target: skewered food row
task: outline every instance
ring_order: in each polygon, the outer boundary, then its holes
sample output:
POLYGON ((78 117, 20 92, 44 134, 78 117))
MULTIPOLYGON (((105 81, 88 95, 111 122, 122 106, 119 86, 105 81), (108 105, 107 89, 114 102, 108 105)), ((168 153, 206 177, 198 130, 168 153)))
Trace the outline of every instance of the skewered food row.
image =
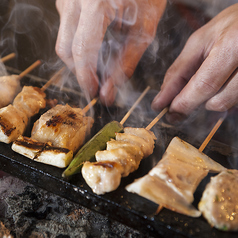
POLYGON ((193 199, 193 194, 202 179, 206 176, 208 172, 217 172, 224 171, 225 168, 191 145, 177 137, 175 137, 170 143, 162 158, 158 163, 148 174, 141 178, 136 180, 131 184, 126 187, 126 190, 130 192, 136 193, 154 202, 174 211, 194 217, 199 217, 202 213, 192 206, 193 199))
POLYGON ((124 133, 116 133, 116 140, 112 140, 107 142, 107 146, 106 150, 102 151, 98 151, 95 155, 97 162, 85 162, 82 169, 82 175, 87 183, 92 189, 94 193, 101 194, 115 190, 119 185, 122 177, 126 177, 127 176, 138 168, 141 160, 146 157, 153 153, 155 136, 152 132, 147 130, 143 128, 124 127, 124 133))
POLYGON ((24 86, 21 92, 17 95, 12 104, 0 109, 0 141, 6 143, 10 143, 16 140, 19 136, 23 134, 31 117, 38 113, 40 109, 44 108, 46 105, 45 97, 46 97, 45 93, 40 90, 39 88, 30 86, 24 86))
POLYGON ((62 176, 64 177, 68 177, 72 175, 81 171, 82 166, 85 161, 90 161, 94 159, 95 158, 95 154, 97 151, 106 149, 106 144, 110 139, 114 139, 117 132, 122 132, 123 130, 123 125, 126 120, 127 120, 131 113, 136 107, 150 89, 149 85, 142 93, 129 110, 120 122, 114 121, 112 121, 104 126, 99 132, 95 135, 79 150, 70 164, 67 169, 63 172, 62 176))
POLYGON ((23 137, 18 138, 12 145, 12 149, 17 152, 37 161, 53 165, 59 167, 66 167, 72 159, 73 155, 79 148, 84 142, 85 138, 89 133, 94 121, 93 118, 85 116, 81 108, 71 108, 68 104, 64 105, 59 104, 49 110, 40 117, 34 124, 31 134, 31 138, 23 137))

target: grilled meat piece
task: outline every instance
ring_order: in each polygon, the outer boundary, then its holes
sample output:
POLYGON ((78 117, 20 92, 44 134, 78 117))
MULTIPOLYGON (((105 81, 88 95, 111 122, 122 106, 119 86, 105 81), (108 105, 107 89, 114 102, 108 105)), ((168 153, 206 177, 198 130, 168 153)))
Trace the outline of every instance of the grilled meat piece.
POLYGON ((146 130, 142 128, 124 128, 124 133, 116 133, 116 140, 112 140, 107 143, 107 149, 103 151, 98 151, 95 155, 97 162, 93 163, 88 162, 84 164, 82 170, 82 174, 85 180, 95 193, 99 194, 103 194, 115 190, 119 185, 122 177, 128 176, 132 172, 136 170, 139 166, 141 159, 153 152, 151 152, 151 148, 154 148, 154 141, 156 138, 153 133, 146 130), (121 140, 119 139, 124 138, 121 140))
POLYGON ((98 194, 102 194, 113 191, 113 190, 117 189, 120 184, 121 178, 121 174, 123 170, 123 169, 120 163, 118 163, 111 161, 104 161, 102 162, 85 162, 82 169, 82 175, 85 180, 89 186, 90 186, 94 193, 98 194))
POLYGON ((238 170, 227 170, 222 172, 216 176, 211 178, 211 181, 207 185, 204 191, 201 199, 198 205, 199 209, 210 224, 218 229, 225 231, 238 231, 238 170))
POLYGON ((11 104, 6 107, 0 109, 0 141, 3 142, 8 143, 12 142, 18 138, 19 136, 23 134, 26 128, 29 118, 38 113, 40 109, 45 107, 46 104, 45 99, 45 94, 40 89, 35 87, 25 86, 22 91, 18 94, 14 100, 12 106, 11 104))
POLYGON ((4 76, 0 77, 0 93, 1 97, 0 102, 0 108, 4 107, 12 103, 14 98, 20 91, 21 90, 20 81, 18 78, 20 76, 16 75, 6 75, 8 76, 4 76))
POLYGON ((125 127, 124 129, 124 133, 117 133, 116 136, 116 140, 119 141, 123 141, 127 142, 132 143, 140 147, 144 155, 144 157, 147 157, 153 153, 154 145, 154 140, 156 140, 154 133, 143 128, 139 128, 125 127))
POLYGON ((31 135, 31 138, 41 142, 51 142, 53 146, 64 148, 71 150, 75 153, 84 142, 86 135, 89 133, 94 121, 93 118, 84 116, 82 113, 82 109, 78 108, 73 108, 68 105, 56 105, 55 107, 49 110, 40 117, 34 124, 31 135))
POLYGON ((38 113, 40 109, 45 108, 46 104, 45 98, 46 96, 47 95, 43 92, 42 92, 40 88, 36 87, 28 86, 24 86, 22 90, 15 98, 13 102, 13 106, 17 108, 26 114, 29 119, 31 117, 38 113))
POLYGON ((0 111, 0 141, 5 143, 9 143, 13 141, 18 138, 18 136, 23 134, 26 128, 28 122, 28 118, 25 114, 25 113, 10 104, 6 107, 1 108, 0 111))

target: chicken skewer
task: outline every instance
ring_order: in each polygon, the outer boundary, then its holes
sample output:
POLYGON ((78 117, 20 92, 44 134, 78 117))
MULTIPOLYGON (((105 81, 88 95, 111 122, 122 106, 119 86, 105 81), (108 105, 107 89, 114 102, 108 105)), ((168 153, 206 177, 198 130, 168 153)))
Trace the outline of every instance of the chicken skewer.
POLYGON ((20 91, 21 90, 20 81, 23 77, 34 69, 41 64, 41 61, 38 60, 30 66, 21 73, 22 74, 16 75, 8 75, 0 77, 0 93, 1 97, 0 104, 0 108, 4 107, 8 105, 12 102, 14 98, 20 91))
POLYGON ((155 137, 154 133, 147 129, 150 128, 166 113, 168 109, 166 107, 147 128, 140 128, 124 127, 124 133, 116 133, 116 139, 107 142, 107 146, 106 150, 102 151, 98 151, 95 156, 97 162, 86 162, 83 166, 82 171, 82 175, 88 185, 92 188, 93 192, 100 195, 117 189, 121 181, 121 178, 127 176, 131 173, 138 169, 140 163, 142 159, 147 157, 153 153, 155 137))
MULTIPOLYGON (((38 113, 40 109, 43 109, 46 105, 46 101, 45 99, 46 95, 42 89, 37 87, 28 86, 24 86, 21 92, 17 95, 12 104, 9 105, 0 109, 0 142, 9 143, 15 141, 18 137, 24 133, 30 119, 34 115, 38 113)), ((53 76, 50 80, 51 83, 56 77, 53 76)))
POLYGON ((83 164, 86 161, 90 161, 94 159, 95 157, 95 153, 100 150, 102 150, 106 148, 106 144, 110 139, 115 138, 116 132, 120 132, 123 131, 123 124, 127 119, 130 115, 131 113, 134 109, 136 107, 146 94, 149 91, 150 87, 148 86, 132 106, 131 108, 121 121, 120 123, 116 121, 113 121, 107 124, 95 135, 79 150, 70 164, 64 172, 63 171, 62 177, 67 177, 71 176, 76 173, 80 172, 83 164))
POLYGON ((57 105, 42 115, 35 123, 32 130, 31 138, 20 136, 12 145, 13 150, 27 157, 36 161, 62 168, 66 167, 72 159, 74 154, 83 143, 86 137, 89 133, 94 121, 92 117, 86 117, 85 114, 97 101, 97 99, 93 99, 84 109, 76 108, 72 108, 68 105, 57 105))
POLYGON ((218 172, 225 170, 225 168, 211 159, 202 152, 204 145, 208 143, 221 123, 222 119, 220 119, 215 126, 202 145, 199 150, 177 137, 172 140, 162 158, 154 168, 146 175, 126 187, 127 191, 136 193, 158 204, 160 204, 156 214, 164 207, 183 214, 195 217, 201 216, 201 212, 194 208, 191 203, 193 202, 193 194, 201 180, 207 175, 209 171, 218 172))
MULTIPOLYGON (((66 167, 70 161, 72 154, 76 152, 83 143, 86 135, 89 131, 93 123, 93 119, 89 117, 85 117, 84 114, 96 103, 97 99, 93 99, 83 110, 78 108, 74 109, 67 105, 58 105, 51 109, 41 116, 39 120, 35 122, 34 126, 33 126, 31 138, 24 137, 20 137, 13 143, 12 148, 15 151, 39 162, 41 162, 59 167, 66 167), (59 154, 59 148, 56 153, 53 148, 51 155, 45 153, 45 149, 47 146, 47 153, 51 146, 67 149, 73 152, 69 154, 69 151, 60 152, 60 158, 54 159, 56 160, 51 159, 53 153, 57 155, 59 154), (32 145, 37 144, 37 147, 32 145), (65 156, 62 154, 65 153, 65 156), (49 159, 46 158, 49 156, 49 159), (48 143, 47 145, 44 143, 48 143)), ((141 101, 142 95, 136 102, 133 106, 139 103, 139 99, 141 101)), ((150 89, 147 88, 144 94, 150 89)), ((128 113, 126 116, 128 117, 128 113)))

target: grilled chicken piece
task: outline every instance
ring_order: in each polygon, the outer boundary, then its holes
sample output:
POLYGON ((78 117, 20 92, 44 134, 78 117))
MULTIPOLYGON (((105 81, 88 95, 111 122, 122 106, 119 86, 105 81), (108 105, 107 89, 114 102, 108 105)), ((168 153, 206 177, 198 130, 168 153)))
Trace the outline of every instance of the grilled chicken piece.
POLYGON ((82 175, 85 180, 89 186, 90 186, 94 193, 98 194, 102 194, 113 191, 113 190, 117 189, 120 184, 121 178, 121 174, 123 170, 121 164, 115 162, 109 161, 104 161, 102 162, 95 162, 93 163, 89 162, 85 162, 82 169, 82 175))
POLYGON ((138 169, 141 159, 143 158, 143 154, 139 146, 134 145, 128 146, 128 145, 122 147, 108 150, 100 151, 98 151, 95 155, 97 161, 100 162, 107 161, 111 161, 116 162, 122 165, 123 169, 121 176, 124 177, 128 176, 131 173, 137 169, 138 169))
POLYGON ((68 149, 56 147, 53 147, 51 143, 42 143, 27 137, 20 136, 17 140, 13 142, 12 147, 13 151, 14 151, 27 157, 34 160, 35 161, 55 166, 61 168, 63 168, 67 166, 71 161, 73 157, 73 151, 68 150, 68 149))
POLYGON ((146 175, 126 187, 127 191, 136 193, 154 202, 172 210, 183 214, 195 217, 200 215, 201 213, 194 208, 191 204, 194 201, 193 194, 201 180, 206 176, 209 171, 215 171, 219 172, 224 170, 225 168, 214 161, 191 145, 183 141, 176 136, 171 142, 168 147, 162 158, 154 168, 146 175))
POLYGON ((89 133, 94 121, 93 118, 84 116, 82 113, 82 109, 78 108, 72 108, 68 105, 58 105, 53 108, 49 110, 40 117, 34 124, 31 135, 31 138, 44 143, 51 142, 53 146, 65 148, 71 150, 75 153, 83 143, 87 134, 89 133))
POLYGON ((116 133, 116 140, 119 141, 123 141, 135 144, 135 145, 140 146, 142 151, 143 151, 144 157, 147 157, 153 153, 154 145, 154 140, 156 140, 154 133, 143 128, 139 128, 125 127, 124 129, 124 133, 116 133))
POLYGON ((216 176, 211 178, 211 181, 207 185, 203 193, 201 200, 198 205, 199 209, 210 224, 218 229, 225 231, 238 231, 238 170, 227 170, 222 172, 216 176))
POLYGON ((15 140, 19 135, 23 134, 27 125, 28 121, 28 119, 24 112, 21 111, 12 105, 11 104, 6 107, 1 108, 0 111, 0 141, 5 143, 9 143, 15 140))
POLYGON ((8 76, 4 76, 0 77, 0 93, 1 97, 0 104, 0 108, 4 107, 12 103, 15 96, 20 92, 21 88, 20 84, 20 80, 18 79, 19 75, 6 75, 8 76))
POLYGON ((15 98, 13 102, 13 106, 17 108, 26 114, 29 119, 31 117, 38 113, 40 109, 45 108, 46 104, 45 98, 46 96, 47 95, 43 92, 42 92, 40 88, 36 87, 28 86, 24 86, 22 90, 15 98))
POLYGON ((9 143, 17 139, 19 136, 23 134, 26 128, 29 118, 38 113, 40 109, 45 107, 46 102, 45 101, 45 94, 40 89, 35 87, 25 86, 22 91, 18 94, 14 100, 12 106, 11 104, 6 107, 0 109, 0 141, 2 142, 9 143))
POLYGON ((94 193, 101 194, 115 190, 119 185, 122 177, 128 176, 132 172, 136 170, 139 166, 141 160, 147 155, 151 152, 151 148, 154 148, 154 141, 156 138, 154 134, 142 128, 124 128, 126 133, 116 133, 116 140, 112 140, 107 143, 107 149, 103 151, 98 151, 95 155, 97 162, 93 163, 88 162, 84 164, 82 170, 82 174, 86 182, 92 189, 94 193), (123 140, 117 140, 117 138, 123 138, 123 140), (126 134, 122 137, 121 134, 126 134), (142 139, 142 137, 146 139, 142 139))

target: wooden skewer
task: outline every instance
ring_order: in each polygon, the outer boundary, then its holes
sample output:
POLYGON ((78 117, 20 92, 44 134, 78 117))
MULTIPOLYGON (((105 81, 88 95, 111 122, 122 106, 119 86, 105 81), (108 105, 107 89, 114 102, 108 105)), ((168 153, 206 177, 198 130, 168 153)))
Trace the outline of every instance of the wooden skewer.
POLYGON ((143 98, 149 90, 150 88, 150 86, 147 86, 147 87, 136 101, 130 109, 123 118, 120 122, 120 124, 121 124, 123 125, 128 118, 131 114, 131 113, 143 98))
MULTIPOLYGON (((200 152, 202 152, 205 148, 212 138, 213 136, 219 128, 223 121, 224 121, 225 117, 223 117, 219 119, 211 131, 202 144, 199 149, 200 152)), ((156 216, 163 208, 163 205, 159 205, 155 213, 156 216)))
POLYGON ((1 62, 4 63, 9 60, 15 57, 17 55, 15 53, 11 53, 5 56, 0 59, 1 62))
POLYGON ((199 149, 200 152, 202 152, 210 141, 213 136, 216 132, 222 123, 224 121, 225 117, 223 117, 219 119, 211 131, 202 144, 199 149))
POLYGON ((96 98, 92 99, 92 100, 88 105, 83 108, 82 112, 84 115, 87 111, 88 112, 89 109, 95 105, 98 99, 99 98, 96 98))
POLYGON ((168 107, 167 107, 163 109, 154 119, 146 128, 148 130, 149 130, 163 117, 168 110, 168 107))
POLYGON ((26 75, 42 63, 40 62, 42 61, 38 60, 30 66, 21 73, 19 74, 18 79, 19 80, 20 80, 26 75))
POLYGON ((67 68, 65 66, 63 67, 52 76, 45 85, 42 86, 41 89, 43 92, 54 82, 57 82, 60 78, 60 77, 65 69, 67 68))

